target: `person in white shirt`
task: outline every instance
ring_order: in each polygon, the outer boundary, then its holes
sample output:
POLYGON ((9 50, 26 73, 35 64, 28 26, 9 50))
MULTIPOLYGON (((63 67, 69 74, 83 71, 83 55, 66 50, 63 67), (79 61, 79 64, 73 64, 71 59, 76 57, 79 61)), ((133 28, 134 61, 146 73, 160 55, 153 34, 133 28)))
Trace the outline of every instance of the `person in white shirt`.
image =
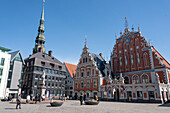
POLYGON ((27 95, 27 100, 26 98, 27 104, 30 100, 30 95, 27 95))

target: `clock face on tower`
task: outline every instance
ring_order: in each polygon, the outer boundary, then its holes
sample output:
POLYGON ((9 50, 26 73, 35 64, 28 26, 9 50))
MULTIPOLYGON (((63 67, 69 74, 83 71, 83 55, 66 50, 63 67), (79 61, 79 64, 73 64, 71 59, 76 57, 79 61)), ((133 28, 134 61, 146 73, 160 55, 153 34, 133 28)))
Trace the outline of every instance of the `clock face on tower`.
POLYGON ((127 37, 125 40, 125 43, 128 44, 129 44, 130 40, 131 39, 127 37))

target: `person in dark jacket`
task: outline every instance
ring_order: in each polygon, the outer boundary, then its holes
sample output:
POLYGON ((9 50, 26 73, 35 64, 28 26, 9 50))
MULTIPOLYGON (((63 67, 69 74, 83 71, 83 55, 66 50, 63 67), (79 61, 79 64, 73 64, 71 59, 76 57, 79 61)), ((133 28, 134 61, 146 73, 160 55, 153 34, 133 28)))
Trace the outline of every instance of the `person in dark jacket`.
POLYGON ((17 108, 18 110, 18 105, 20 110, 21 108, 21 103, 22 97, 21 99, 21 94, 19 94, 17 100, 16 110, 17 108))
POLYGON ((35 97, 35 105, 37 103, 38 99, 38 94, 36 94, 35 97))
POLYGON ((84 98, 83 96, 84 100, 85 103, 86 98, 86 94, 84 94, 84 98))
POLYGON ((83 103, 83 94, 81 92, 80 101, 80 105, 84 104, 83 103))

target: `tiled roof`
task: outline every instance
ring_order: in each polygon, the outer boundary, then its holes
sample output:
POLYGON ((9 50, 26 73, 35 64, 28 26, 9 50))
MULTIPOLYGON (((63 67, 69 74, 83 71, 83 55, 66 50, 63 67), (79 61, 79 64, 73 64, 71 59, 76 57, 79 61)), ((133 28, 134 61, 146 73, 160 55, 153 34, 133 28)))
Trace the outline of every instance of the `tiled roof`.
POLYGON ((38 52, 38 53, 33 54, 29 57, 24 60, 35 58, 37 58, 42 59, 48 61, 60 64, 64 64, 63 63, 59 61, 59 60, 52 56, 52 57, 45 53, 38 52))
POLYGON ((73 78, 73 74, 77 73, 76 72, 77 65, 70 64, 68 63, 64 63, 72 78, 73 78))
POLYGON ((157 50, 153 47, 152 47, 155 52, 157 53, 158 57, 162 59, 161 62, 163 64, 165 64, 165 67, 170 68, 170 64, 169 63, 157 50))

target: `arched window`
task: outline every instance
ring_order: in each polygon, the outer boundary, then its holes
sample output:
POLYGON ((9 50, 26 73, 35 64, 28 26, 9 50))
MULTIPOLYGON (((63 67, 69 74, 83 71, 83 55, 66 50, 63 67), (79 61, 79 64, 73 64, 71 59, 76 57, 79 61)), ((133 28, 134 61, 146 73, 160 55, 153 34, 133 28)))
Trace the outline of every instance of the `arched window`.
POLYGON ((140 56, 138 52, 137 54, 137 60, 139 64, 140 62, 140 56))
POLYGON ((125 65, 127 65, 127 57, 125 55, 125 65))
POLYGON ((131 53, 131 63, 133 64, 134 63, 133 56, 131 53))
POLYGON ((137 38, 136 37, 135 42, 136 46, 139 46, 139 39, 137 38))
POLYGON ((139 77, 136 75, 134 75, 133 78, 133 82, 134 84, 138 84, 139 82, 139 77))
POLYGON ((125 76, 127 77, 124 77, 124 82, 125 84, 129 84, 129 77, 125 76))
POLYGON ((149 77, 146 75, 142 75, 142 83, 149 83, 149 77))
POLYGON ((144 60, 144 64, 145 66, 149 66, 149 62, 148 55, 146 52, 143 54, 144 60))

